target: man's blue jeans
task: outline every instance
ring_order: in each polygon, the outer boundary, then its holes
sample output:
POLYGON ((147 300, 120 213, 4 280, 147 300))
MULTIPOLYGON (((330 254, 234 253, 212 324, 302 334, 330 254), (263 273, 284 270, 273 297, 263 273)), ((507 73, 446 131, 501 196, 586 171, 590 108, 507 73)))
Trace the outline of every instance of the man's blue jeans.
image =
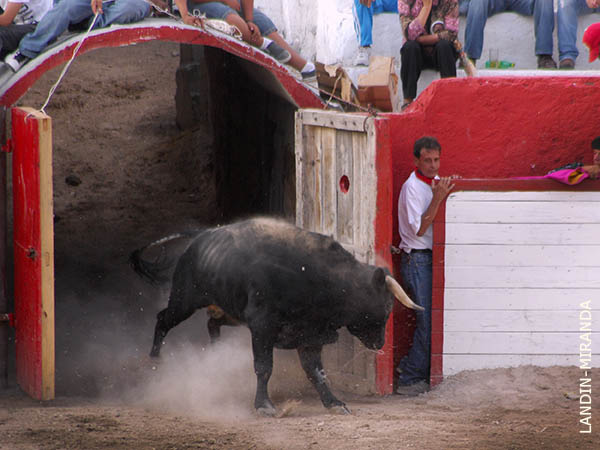
POLYGON ((588 7, 585 0, 558 0, 557 23, 557 27, 559 58, 560 61, 569 58, 575 61, 579 53, 576 44, 577 38, 578 16, 595 12, 600 12, 600 8, 592 9, 588 7))
MULTIPOLYGON (((41 20, 33 33, 28 34, 20 41, 19 50, 23 55, 33 59, 65 31, 67 30, 70 24, 76 24, 94 16, 90 0, 61 0, 41 20)), ((140 21, 150 14, 150 5, 143 0, 117 0, 103 3, 103 14, 99 15, 93 29, 107 27, 113 23, 120 24, 125 24, 140 21)))
POLYGON ((417 304, 425 308, 425 311, 416 311, 416 327, 413 338, 413 342, 409 352, 400 362, 399 367, 402 371, 398 380, 400 385, 410 385, 420 381, 429 379, 431 352, 431 315, 432 293, 432 252, 412 252, 408 254, 402 251, 401 260, 401 273, 403 285, 411 299, 417 304))
POLYGON ((554 21, 553 0, 463 0, 460 4, 460 12, 467 15, 464 50, 471 59, 480 59, 482 53, 485 25, 488 17, 504 11, 513 11, 525 15, 534 15, 534 28, 536 40, 535 55, 553 55, 553 41, 554 21))
POLYGON ((373 14, 377 14, 383 12, 398 12, 397 8, 398 4, 397 0, 374 0, 370 8, 368 8, 361 4, 359 0, 354 0, 354 24, 357 37, 359 41, 359 45, 364 47, 372 45, 373 14))

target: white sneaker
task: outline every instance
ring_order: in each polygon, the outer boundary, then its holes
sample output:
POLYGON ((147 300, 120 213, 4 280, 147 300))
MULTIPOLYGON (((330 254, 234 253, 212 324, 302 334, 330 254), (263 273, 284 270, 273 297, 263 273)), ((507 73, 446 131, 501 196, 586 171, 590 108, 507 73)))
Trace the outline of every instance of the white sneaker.
POLYGON ((31 59, 22 54, 18 50, 6 56, 4 62, 15 72, 19 70, 24 64, 31 59))
POLYGON ((360 46, 357 55, 354 60, 354 66, 368 66, 369 64, 369 59, 371 51, 371 47, 364 47, 360 46))

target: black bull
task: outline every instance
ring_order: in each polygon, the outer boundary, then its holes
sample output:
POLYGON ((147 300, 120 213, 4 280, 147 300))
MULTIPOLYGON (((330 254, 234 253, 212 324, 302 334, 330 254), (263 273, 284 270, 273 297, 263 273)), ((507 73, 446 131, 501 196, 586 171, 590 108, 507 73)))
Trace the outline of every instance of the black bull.
MULTIPOLYGON (((255 407, 262 414, 273 415, 275 409, 268 395, 267 385, 272 372, 273 348, 296 349, 303 369, 318 393, 325 408, 338 407, 347 412, 346 405, 334 396, 327 385, 321 358, 322 345, 336 342, 339 328, 345 327, 369 349, 380 349, 384 343, 386 323, 396 296, 407 308, 422 309, 411 301, 386 269, 361 263, 331 237, 307 231, 275 219, 255 219, 198 232, 177 262, 173 276, 168 307, 158 313, 151 356, 158 357, 165 337, 169 330, 188 318, 198 309, 215 305, 226 313, 229 319, 246 324, 250 330, 257 383, 255 407)), ((137 272, 150 277, 154 276, 152 265, 141 258, 142 252, 153 244, 132 253, 132 263, 137 272)))

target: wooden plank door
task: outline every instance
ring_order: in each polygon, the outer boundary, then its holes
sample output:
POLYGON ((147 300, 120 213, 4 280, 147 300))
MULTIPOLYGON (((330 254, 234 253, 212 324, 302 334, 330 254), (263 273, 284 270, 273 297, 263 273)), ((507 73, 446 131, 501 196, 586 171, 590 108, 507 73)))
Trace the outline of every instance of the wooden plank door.
POLYGON ((50 117, 30 108, 12 108, 13 173, 14 247, 14 258, 16 362, 17 381, 21 388, 35 399, 48 400, 54 398, 54 370, 55 366, 54 335, 54 260, 53 237, 52 158, 52 134, 50 117))
MULTIPOLYGON (((392 237, 393 207, 391 173, 391 156, 386 122, 365 115, 347 114, 329 111, 301 110, 296 113, 296 224, 303 228, 332 236, 359 260, 372 265, 391 267, 390 245, 392 237)), ((331 380, 341 388, 360 393, 391 393, 393 387, 394 339, 392 326, 389 322, 386 334, 386 343, 379 355, 366 351, 360 342, 344 329, 340 330, 338 343, 324 348, 324 363, 333 367, 329 374, 331 380)))

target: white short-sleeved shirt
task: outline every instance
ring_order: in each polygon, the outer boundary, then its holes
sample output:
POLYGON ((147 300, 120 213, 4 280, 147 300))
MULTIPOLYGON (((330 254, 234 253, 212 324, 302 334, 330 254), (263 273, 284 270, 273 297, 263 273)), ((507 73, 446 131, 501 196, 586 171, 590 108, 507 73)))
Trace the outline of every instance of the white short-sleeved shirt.
POLYGON ((423 236, 416 236, 421 226, 421 218, 423 214, 429 206, 433 197, 431 186, 417 177, 414 170, 402 186, 398 201, 398 212, 399 232, 401 239, 400 248, 409 253, 413 249, 432 249, 433 235, 433 226, 429 227, 423 236))
POLYGON ((30 24, 39 22, 42 18, 53 6, 53 0, 21 0, 17 2, 11 2, 8 0, 0 0, 0 6, 4 11, 9 3, 23 3, 19 11, 13 20, 13 24, 30 24))

